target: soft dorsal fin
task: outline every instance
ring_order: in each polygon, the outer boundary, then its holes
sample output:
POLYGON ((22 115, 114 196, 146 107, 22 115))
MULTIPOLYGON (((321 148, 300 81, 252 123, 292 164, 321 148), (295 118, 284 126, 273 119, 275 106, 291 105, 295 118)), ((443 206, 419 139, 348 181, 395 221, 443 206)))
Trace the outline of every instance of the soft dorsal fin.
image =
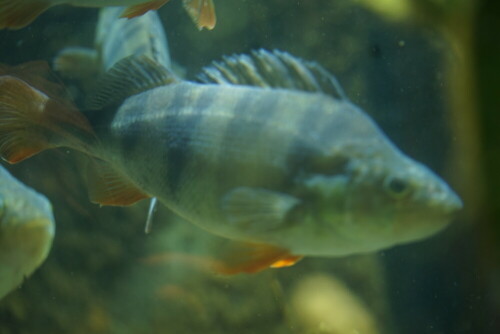
POLYGON ((120 103, 127 98, 131 96, 153 88, 170 84, 180 80, 166 68, 146 56, 137 56, 133 55, 125 58, 116 63, 108 72, 106 72, 100 80, 97 91, 89 101, 87 107, 92 110, 97 110, 112 105, 120 103))
POLYGON ((271 52, 263 49, 252 51, 250 55, 236 55, 223 57, 223 61, 213 62, 211 66, 203 68, 202 73, 198 76, 198 80, 203 83, 229 84, 236 85, 249 85, 267 88, 281 88, 306 91, 311 92, 320 92, 331 95, 337 99, 348 100, 343 90, 334 75, 330 73, 320 65, 314 62, 305 61, 286 52, 275 50, 271 52))

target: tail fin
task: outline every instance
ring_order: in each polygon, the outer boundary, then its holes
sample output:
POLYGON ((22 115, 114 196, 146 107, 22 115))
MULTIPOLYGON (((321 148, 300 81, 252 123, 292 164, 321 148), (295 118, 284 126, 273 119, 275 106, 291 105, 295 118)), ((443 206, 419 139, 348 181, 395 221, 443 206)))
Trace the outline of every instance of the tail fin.
POLYGON ((94 140, 95 136, 90 125, 85 117, 69 102, 65 100, 61 93, 64 89, 56 83, 49 81, 42 76, 36 77, 33 73, 41 73, 40 63, 32 63, 33 72, 29 72, 30 64, 11 68, 4 65, 0 66, 0 156, 10 163, 15 163, 23 160, 46 149, 63 146, 73 148, 81 151, 88 152, 88 148, 94 140))
POLYGON ((51 6, 50 0, 0 0, 0 29, 10 28, 11 29, 19 29, 25 27, 37 18, 37 17, 51 6))

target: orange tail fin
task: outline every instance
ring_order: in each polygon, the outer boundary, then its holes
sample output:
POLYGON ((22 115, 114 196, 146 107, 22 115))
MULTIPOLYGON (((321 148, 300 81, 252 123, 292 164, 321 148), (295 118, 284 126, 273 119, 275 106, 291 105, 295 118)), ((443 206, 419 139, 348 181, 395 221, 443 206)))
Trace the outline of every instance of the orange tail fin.
POLYGON ((0 66, 0 156, 11 163, 19 162, 45 149, 64 146, 87 152, 95 137, 90 125, 85 117, 69 102, 65 100, 61 93, 63 90, 61 86, 44 78, 41 74, 44 70, 40 62, 36 62, 11 68, 4 65, 0 66), (38 78, 34 73, 40 74, 38 78))
POLYGON ((50 1, 36 0, 0 0, 0 29, 19 29, 25 27, 37 18, 41 14, 51 6, 50 1))

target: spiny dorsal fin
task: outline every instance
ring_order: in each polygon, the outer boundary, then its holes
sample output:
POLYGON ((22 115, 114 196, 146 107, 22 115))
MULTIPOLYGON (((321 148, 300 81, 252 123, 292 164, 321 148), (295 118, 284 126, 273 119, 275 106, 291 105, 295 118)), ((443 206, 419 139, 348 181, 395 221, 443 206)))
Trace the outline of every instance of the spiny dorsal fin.
POLYGON ((133 55, 125 58, 116 63, 100 80, 99 88, 92 98, 88 102, 87 107, 92 110, 97 110, 111 105, 120 103, 127 98, 131 96, 153 88, 170 84, 179 81, 174 74, 161 65, 146 56, 137 56, 133 55))
POLYGON ((320 92, 331 95, 337 99, 347 100, 346 95, 335 77, 320 65, 314 62, 305 61, 286 52, 275 50, 271 52, 266 50, 261 49, 252 51, 250 55, 236 55, 223 57, 223 61, 213 62, 211 66, 203 68, 202 73, 198 76, 198 80, 203 83, 229 84, 236 85, 249 85, 267 88, 281 88, 306 91, 311 92, 320 92))

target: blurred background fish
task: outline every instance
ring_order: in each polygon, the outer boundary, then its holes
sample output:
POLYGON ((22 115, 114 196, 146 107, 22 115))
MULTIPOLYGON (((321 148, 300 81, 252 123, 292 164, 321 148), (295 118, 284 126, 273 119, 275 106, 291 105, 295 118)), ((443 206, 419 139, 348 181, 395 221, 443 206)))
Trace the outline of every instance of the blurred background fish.
MULTIPOLYGON (((129 6, 119 12, 121 17, 131 18, 142 15, 149 11, 158 9, 170 0, 67 0, 0 0, 0 29, 19 29, 25 27, 37 18, 41 14, 52 6, 64 4, 80 7, 96 7, 98 8, 112 6, 129 6)), ((213 0, 183 0, 184 7, 193 21, 199 29, 206 28, 210 30, 214 28, 216 23, 215 10, 213 0)))
POLYGON ((83 88, 82 95, 92 91, 96 83, 96 77, 106 72, 118 61, 126 57, 134 55, 139 56, 145 56, 157 62, 166 68, 171 68, 171 62, 167 38, 159 17, 156 11, 151 11, 141 16, 130 19, 121 18, 122 7, 108 7, 100 9, 96 30, 93 48, 77 47, 68 47, 60 51, 53 61, 53 68, 65 78, 76 80, 83 88))
POLYGON ((0 166, 0 298, 4 297, 9 292, 17 287, 39 267, 46 258, 51 247, 55 231, 55 227, 51 204, 46 197, 21 183, 9 174, 4 168, 0 166))

